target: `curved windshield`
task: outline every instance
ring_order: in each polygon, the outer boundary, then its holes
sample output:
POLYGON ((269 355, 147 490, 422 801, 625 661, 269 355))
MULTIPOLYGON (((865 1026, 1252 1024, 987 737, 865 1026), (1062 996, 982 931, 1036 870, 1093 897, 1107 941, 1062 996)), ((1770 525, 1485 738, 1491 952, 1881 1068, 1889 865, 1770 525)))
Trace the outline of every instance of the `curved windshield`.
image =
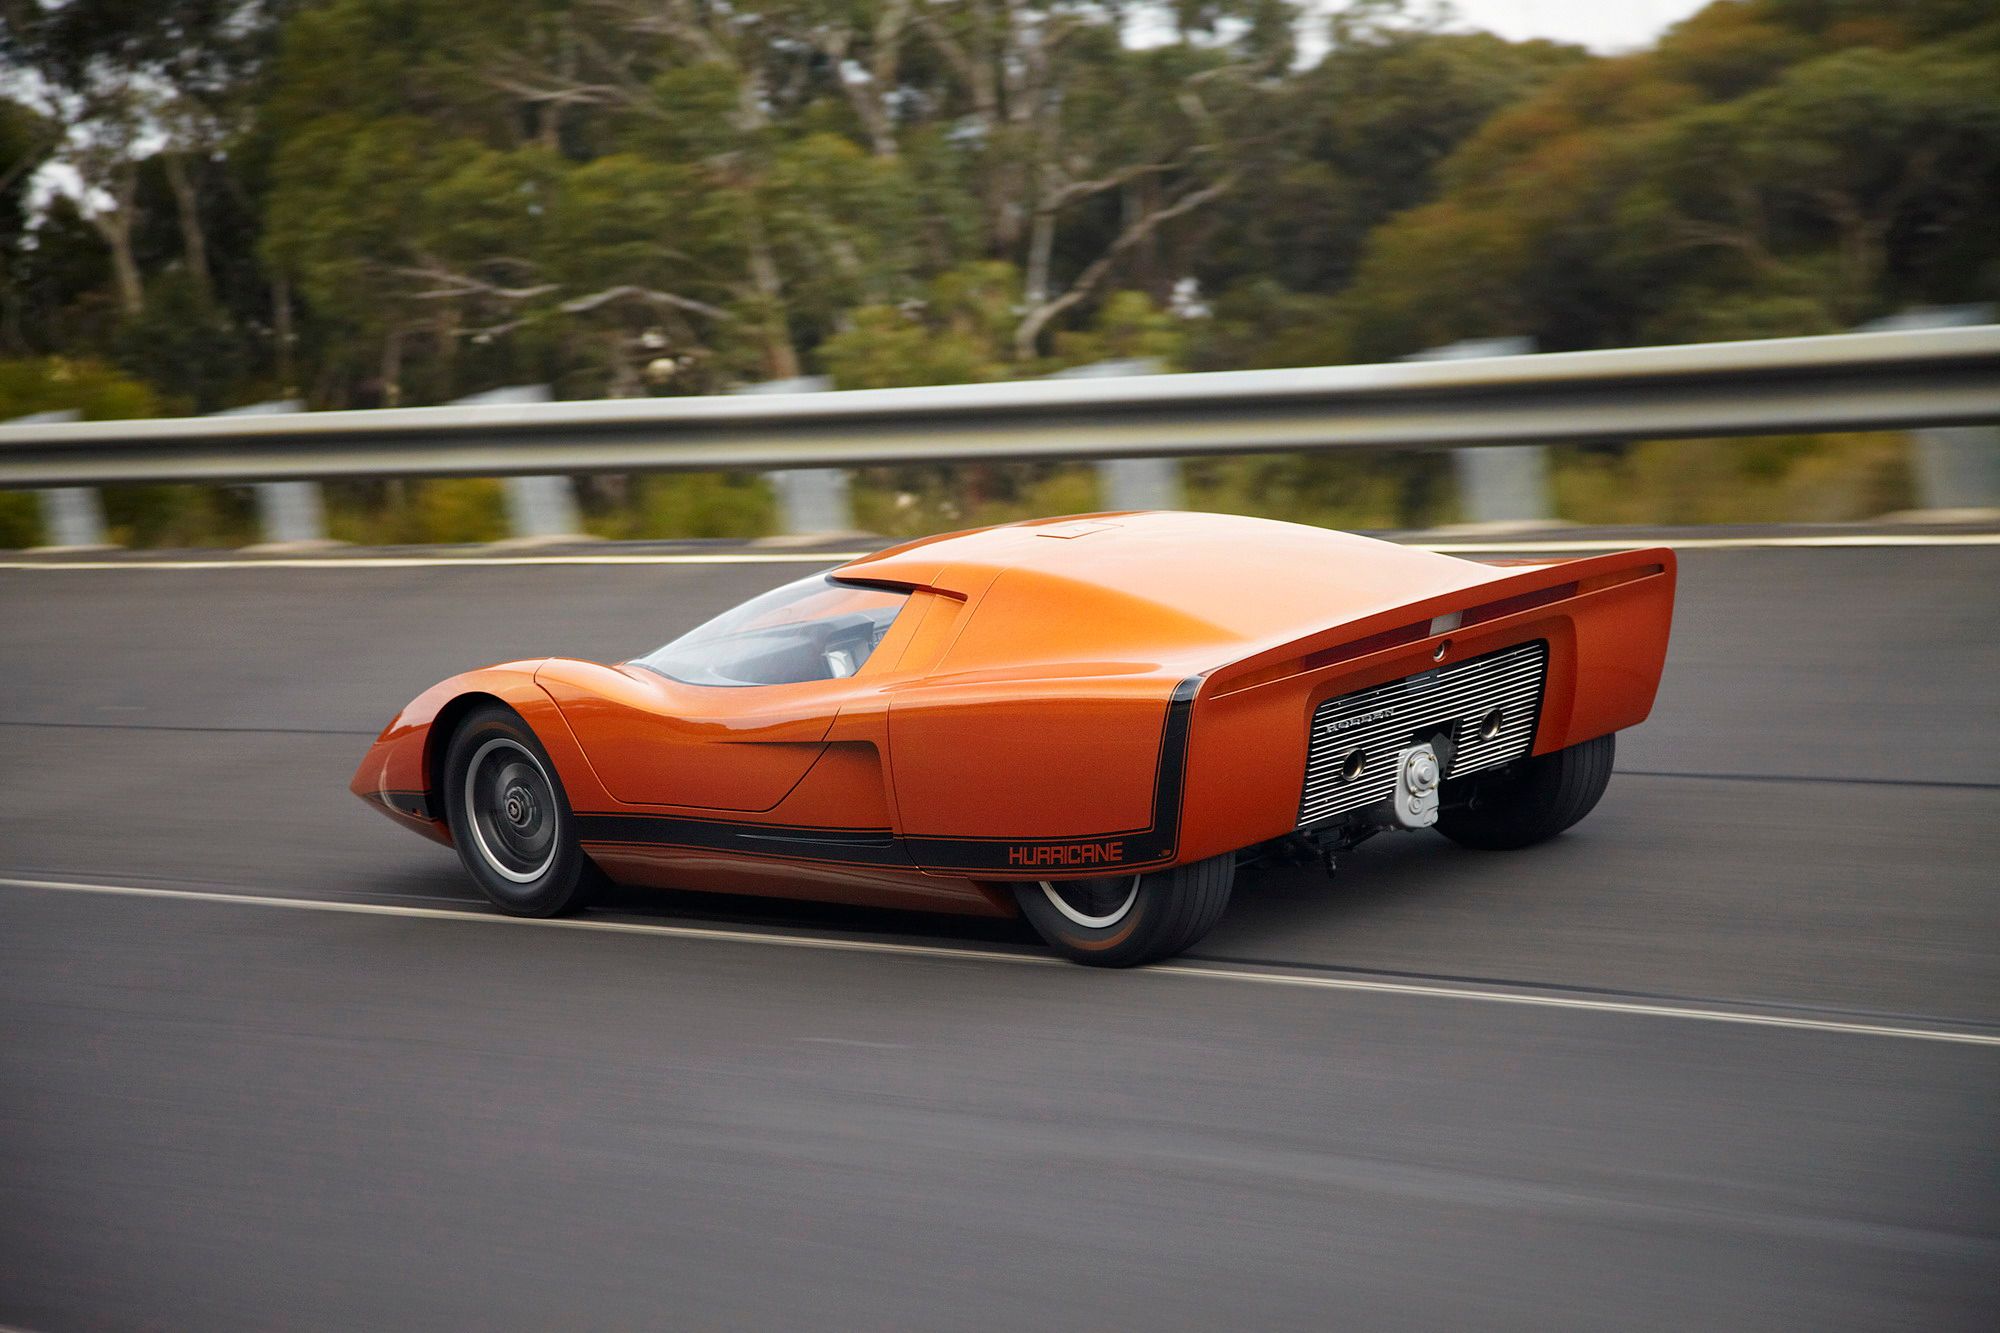
POLYGON ((907 600, 905 592, 838 582, 826 574, 816 574, 750 600, 632 663, 685 683, 709 686, 749 686, 795 683, 853 676, 866 662, 907 600))

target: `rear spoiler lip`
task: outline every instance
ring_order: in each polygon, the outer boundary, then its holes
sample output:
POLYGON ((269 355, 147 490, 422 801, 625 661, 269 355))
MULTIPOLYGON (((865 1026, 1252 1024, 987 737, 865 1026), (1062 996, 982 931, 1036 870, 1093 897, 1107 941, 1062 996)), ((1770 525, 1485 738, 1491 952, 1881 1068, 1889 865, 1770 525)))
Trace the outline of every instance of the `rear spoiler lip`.
POLYGON ((1293 637, 1264 644, 1208 673, 1202 695, 1211 698, 1223 697, 1337 663, 1360 662, 1374 654, 1404 648, 1475 626, 1484 626, 1512 616, 1538 612, 1614 587, 1676 576, 1678 560, 1670 547, 1650 547, 1534 564, 1486 582, 1424 598, 1293 637), (1465 618, 1442 626, 1436 621, 1454 616, 1465 618), (1296 664, 1295 670, 1272 671, 1296 664))

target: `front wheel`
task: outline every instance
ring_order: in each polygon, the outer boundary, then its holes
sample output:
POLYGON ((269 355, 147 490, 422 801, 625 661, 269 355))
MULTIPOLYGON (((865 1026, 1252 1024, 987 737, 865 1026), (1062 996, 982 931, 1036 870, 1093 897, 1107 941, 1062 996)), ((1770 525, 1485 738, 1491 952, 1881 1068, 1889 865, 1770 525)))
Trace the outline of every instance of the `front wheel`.
POLYGON ((583 854, 574 833, 574 818, 552 764, 531 729, 510 709, 493 705, 468 714, 453 735, 446 756, 443 794, 448 824, 463 865, 487 897, 502 911, 518 916, 551 917, 579 907, 599 876, 583 854))
POLYGON ((1071 880, 1043 881, 1014 885, 1014 893, 1024 916, 1050 946, 1073 961, 1095 966, 1127 967, 1165 959, 1187 950, 1208 933, 1228 904, 1234 876, 1234 855, 1225 855, 1155 873, 1071 880))
POLYGON ((1444 785, 1442 806, 1435 827, 1441 834, 1466 847, 1485 850, 1519 849, 1546 841, 1580 821, 1593 809, 1608 785, 1615 755, 1615 736, 1608 734, 1582 743, 1521 761, 1490 773, 1477 773, 1444 785))

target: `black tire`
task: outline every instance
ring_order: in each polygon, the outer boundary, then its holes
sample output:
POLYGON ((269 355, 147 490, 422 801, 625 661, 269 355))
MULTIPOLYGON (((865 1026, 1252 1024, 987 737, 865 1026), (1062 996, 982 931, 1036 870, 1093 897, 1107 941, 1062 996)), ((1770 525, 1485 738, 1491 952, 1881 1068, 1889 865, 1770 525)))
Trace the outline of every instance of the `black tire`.
POLYGON ((468 873, 495 906, 512 916, 551 917, 579 908, 602 878, 583 853, 575 836, 575 819, 552 763, 530 728, 514 711, 498 705, 478 708, 464 716, 447 747, 441 796, 456 850, 468 873))
POLYGON ((1615 755, 1615 736, 1608 734, 1571 747, 1521 761, 1490 773, 1475 774, 1446 783, 1441 794, 1443 805, 1435 827, 1438 832, 1465 847, 1484 850, 1508 850, 1529 847, 1554 837, 1583 819, 1599 801, 1609 782, 1615 755))
POLYGON ((1234 855, 1224 855, 1150 874, 1019 884, 1012 886, 1023 915, 1053 949, 1074 961, 1093 966, 1128 967, 1161 960, 1184 952, 1207 934, 1228 905, 1235 871, 1234 855))

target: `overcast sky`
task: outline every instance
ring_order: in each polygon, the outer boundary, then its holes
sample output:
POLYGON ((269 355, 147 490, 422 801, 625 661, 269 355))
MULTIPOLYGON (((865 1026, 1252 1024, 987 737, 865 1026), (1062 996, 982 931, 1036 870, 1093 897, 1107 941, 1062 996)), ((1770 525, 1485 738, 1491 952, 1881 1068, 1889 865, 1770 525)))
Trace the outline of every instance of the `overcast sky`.
POLYGON ((1599 51, 1623 51, 1647 45, 1667 27, 1703 7, 1709 0, 1452 0, 1466 23, 1512 39, 1546 37, 1578 43, 1599 51))

